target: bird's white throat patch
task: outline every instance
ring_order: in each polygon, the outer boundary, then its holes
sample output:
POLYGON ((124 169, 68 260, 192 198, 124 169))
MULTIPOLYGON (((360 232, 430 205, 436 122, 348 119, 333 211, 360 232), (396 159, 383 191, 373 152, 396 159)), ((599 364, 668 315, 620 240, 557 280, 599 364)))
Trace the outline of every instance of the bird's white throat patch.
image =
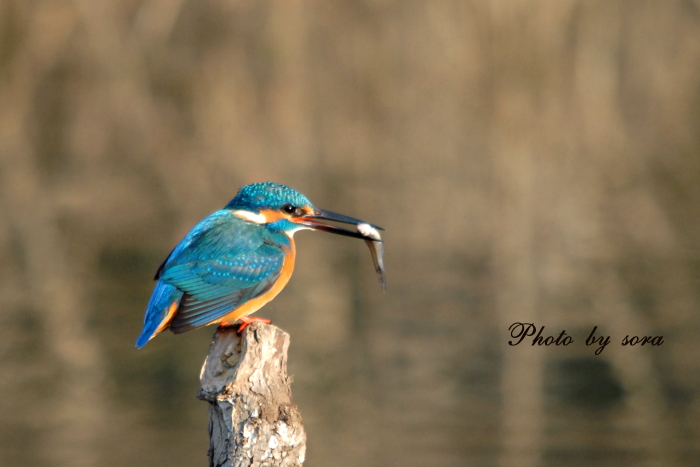
POLYGON ((299 226, 294 228, 290 230, 285 231, 286 234, 291 238, 293 238, 294 233, 301 230, 314 230, 310 227, 301 225, 299 226))
POLYGON ((258 224, 263 224, 267 223, 266 217, 262 214, 244 210, 237 210, 233 211, 233 215, 242 219, 258 224))

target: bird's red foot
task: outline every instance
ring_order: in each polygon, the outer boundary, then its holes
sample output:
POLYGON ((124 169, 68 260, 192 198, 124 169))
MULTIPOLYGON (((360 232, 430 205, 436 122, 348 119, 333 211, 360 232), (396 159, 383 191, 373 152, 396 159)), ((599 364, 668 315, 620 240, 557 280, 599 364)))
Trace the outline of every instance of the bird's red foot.
POLYGON ((238 328, 237 333, 241 334, 245 328, 249 325, 254 322, 261 322, 267 324, 271 323, 270 319, 255 317, 249 317, 245 316, 238 319, 241 323, 238 328))

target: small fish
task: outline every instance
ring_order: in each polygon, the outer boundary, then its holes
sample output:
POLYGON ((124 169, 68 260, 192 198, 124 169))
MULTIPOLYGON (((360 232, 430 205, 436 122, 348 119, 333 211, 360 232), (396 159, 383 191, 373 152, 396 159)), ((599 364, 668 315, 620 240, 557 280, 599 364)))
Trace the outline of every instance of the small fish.
POLYGON ((357 226, 357 231, 366 236, 375 239, 373 240, 365 240, 370 250, 376 271, 379 277, 380 284, 383 291, 386 291, 386 282, 384 274, 383 253, 384 255, 383 243, 380 235, 378 231, 370 225, 365 223, 360 223, 357 226))

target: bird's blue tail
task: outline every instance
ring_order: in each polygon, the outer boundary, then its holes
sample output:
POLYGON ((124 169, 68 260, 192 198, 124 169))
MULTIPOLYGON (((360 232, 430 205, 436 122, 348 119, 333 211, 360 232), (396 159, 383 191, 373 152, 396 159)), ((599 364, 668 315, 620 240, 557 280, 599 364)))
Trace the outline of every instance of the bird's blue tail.
POLYGON ((179 304, 184 292, 162 281, 158 281, 153 292, 146 311, 142 332, 136 342, 136 347, 140 348, 146 344, 155 334, 158 329, 163 323, 164 320, 169 319, 168 312, 173 303, 179 304))

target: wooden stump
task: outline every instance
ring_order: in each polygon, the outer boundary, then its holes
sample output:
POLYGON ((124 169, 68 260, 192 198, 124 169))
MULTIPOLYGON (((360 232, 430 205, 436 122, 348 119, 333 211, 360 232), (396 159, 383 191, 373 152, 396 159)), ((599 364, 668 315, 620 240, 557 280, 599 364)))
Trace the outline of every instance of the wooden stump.
POLYGON ((301 466, 304 460, 306 436, 298 409, 291 401, 291 380, 287 376, 287 352, 289 344, 289 335, 275 326, 254 322, 239 336, 233 328, 217 329, 200 375, 201 386, 198 397, 209 402, 210 466, 243 467, 282 467, 301 466))

